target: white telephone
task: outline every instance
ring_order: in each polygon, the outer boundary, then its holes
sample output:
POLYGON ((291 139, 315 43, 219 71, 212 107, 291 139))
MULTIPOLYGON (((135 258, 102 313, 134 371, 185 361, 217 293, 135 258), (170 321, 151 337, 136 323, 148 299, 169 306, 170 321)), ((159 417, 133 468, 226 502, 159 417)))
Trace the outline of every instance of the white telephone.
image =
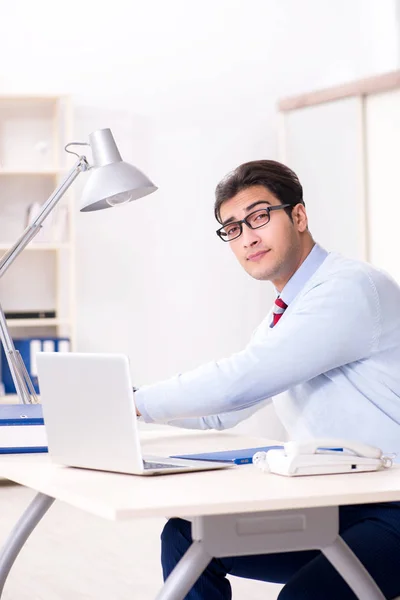
POLYGON ((258 452, 253 457, 253 464, 264 471, 289 476, 309 475, 357 472, 364 471, 374 471, 390 467, 394 456, 384 455, 380 449, 358 442, 340 439, 316 439, 303 442, 292 441, 285 443, 283 449, 272 449, 267 452, 258 452))

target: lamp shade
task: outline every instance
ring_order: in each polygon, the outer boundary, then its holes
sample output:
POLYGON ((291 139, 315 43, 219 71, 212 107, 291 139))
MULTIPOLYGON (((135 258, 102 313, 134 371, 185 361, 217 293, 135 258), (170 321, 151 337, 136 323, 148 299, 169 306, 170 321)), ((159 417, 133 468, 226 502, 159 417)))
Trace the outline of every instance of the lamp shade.
POLYGON ((110 129, 102 129, 89 134, 89 142, 92 150, 93 160, 93 165, 89 172, 89 177, 82 194, 80 211, 94 211, 121 205, 148 195, 157 190, 157 188, 150 179, 134 166, 122 160, 110 129))

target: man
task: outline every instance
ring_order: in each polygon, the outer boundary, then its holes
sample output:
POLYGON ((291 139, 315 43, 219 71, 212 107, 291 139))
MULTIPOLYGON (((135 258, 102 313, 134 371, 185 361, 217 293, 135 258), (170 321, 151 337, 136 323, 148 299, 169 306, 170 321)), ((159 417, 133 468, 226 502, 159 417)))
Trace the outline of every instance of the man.
MULTIPOLYGON (((273 282, 277 292, 274 310, 261 324, 245 349, 229 358, 212 363, 157 384, 141 388, 135 395, 138 412, 147 422, 166 422, 180 426, 219 429, 232 426, 257 410, 273 397, 276 410, 292 439, 336 437, 361 441, 400 455, 400 289, 390 277, 367 264, 327 252, 315 243, 309 230, 301 184, 294 172, 280 163, 263 160, 243 164, 221 181, 216 189, 215 215, 221 226, 217 233, 231 248, 239 262, 252 277, 273 282)), ((355 595, 319 551, 305 551, 279 554, 214 559, 186 597, 192 600, 226 600, 232 597, 227 574, 285 584, 278 600, 354 600, 355 595)), ((398 568, 400 553, 400 503, 340 507, 340 534, 366 566, 388 599, 400 595, 398 568)), ((171 518, 162 534, 162 558, 164 578, 169 574, 191 543, 189 522, 171 518)), ((328 215, 335 207, 321 207, 328 215)))

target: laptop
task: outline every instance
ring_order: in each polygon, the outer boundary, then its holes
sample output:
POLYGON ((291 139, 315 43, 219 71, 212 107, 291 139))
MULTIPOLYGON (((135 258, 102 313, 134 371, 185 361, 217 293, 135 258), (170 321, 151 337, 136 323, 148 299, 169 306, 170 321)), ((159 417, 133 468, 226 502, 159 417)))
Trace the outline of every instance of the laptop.
POLYGON ((46 352, 37 354, 37 366, 41 400, 48 442, 48 451, 53 462, 69 466, 139 475, 152 475, 227 468, 227 464, 204 461, 180 459, 142 455, 128 359, 125 355, 116 354, 69 353, 46 352))

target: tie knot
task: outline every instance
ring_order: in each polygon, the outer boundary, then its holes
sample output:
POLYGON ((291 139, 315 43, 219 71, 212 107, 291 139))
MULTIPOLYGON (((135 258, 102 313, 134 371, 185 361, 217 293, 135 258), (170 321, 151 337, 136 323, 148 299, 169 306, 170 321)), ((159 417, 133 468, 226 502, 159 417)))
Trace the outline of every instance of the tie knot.
POLYGON ((273 312, 273 318, 272 327, 274 327, 278 322, 282 316, 288 305, 279 297, 276 297, 273 312))

